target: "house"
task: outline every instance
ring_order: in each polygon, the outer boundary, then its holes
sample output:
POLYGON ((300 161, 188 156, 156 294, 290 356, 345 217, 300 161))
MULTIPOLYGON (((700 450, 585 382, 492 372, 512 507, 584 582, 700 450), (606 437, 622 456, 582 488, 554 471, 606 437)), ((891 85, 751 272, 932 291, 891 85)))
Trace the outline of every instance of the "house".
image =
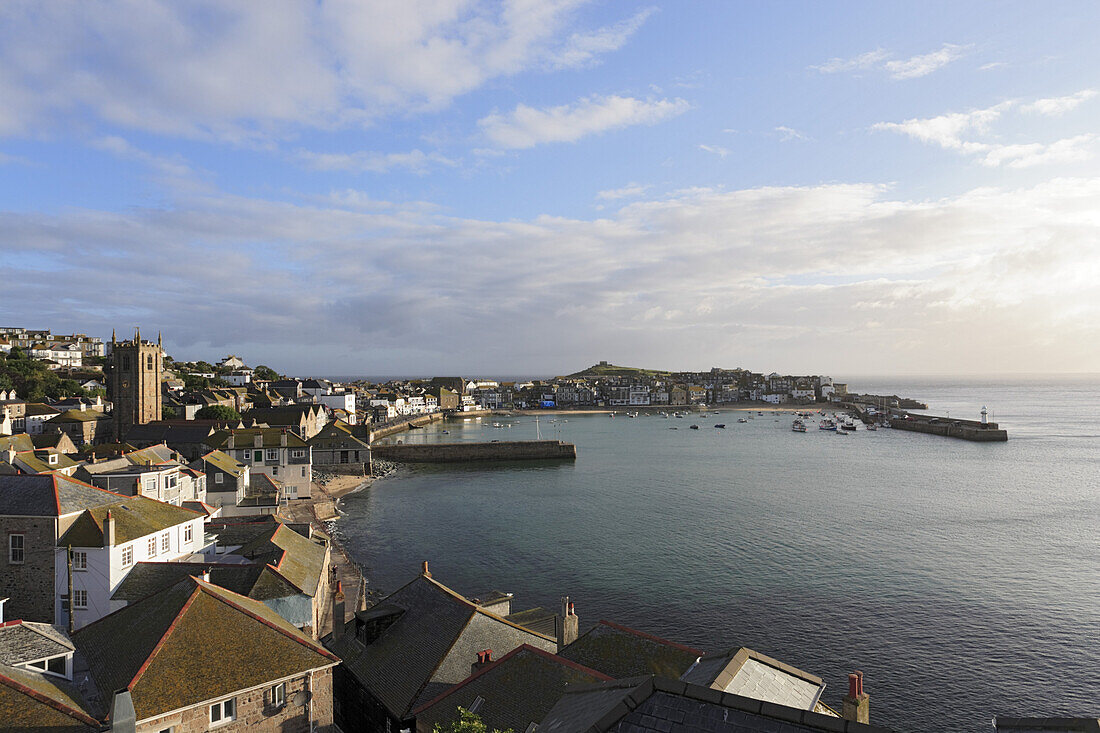
POLYGON ((209 450, 206 446, 206 441, 220 425, 216 420, 169 420, 152 422, 131 427, 124 436, 125 442, 139 448, 147 447, 159 444, 165 444, 182 455, 187 461, 192 461, 200 457, 209 450))
POLYGON ((127 606, 74 633, 73 642, 87 662, 95 687, 103 700, 111 700, 111 720, 134 719, 137 732, 205 730, 216 727, 231 731, 329 731, 332 725, 332 669, 340 660, 262 603, 188 575, 171 586, 127 606))
POLYGON ((245 418, 273 428, 288 428, 297 435, 306 440, 317 434, 327 421, 324 409, 320 406, 307 404, 273 408, 255 408, 247 412, 245 418))
POLYGON ((370 447, 362 432, 357 433, 353 426, 341 421, 335 421, 325 426, 320 432, 308 441, 312 451, 313 466, 318 467, 342 466, 348 468, 353 467, 362 472, 369 472, 371 461, 370 447))
POLYGON ((234 355, 227 355, 219 364, 219 366, 231 369, 242 369, 247 365, 240 358, 234 355))
MULTIPOLYGON (((334 677, 335 722, 345 730, 393 731, 416 728, 415 711, 470 675, 471 665, 478 653, 488 649, 503 655, 524 644, 551 653, 557 650, 556 639, 519 626, 469 600, 433 579, 425 563, 420 575, 370 609, 357 612, 354 618, 325 638, 326 646, 343 660, 334 677)), ((332 618, 341 618, 343 609, 334 610, 332 618)))
POLYGON ((98 504, 80 512, 56 541, 54 583, 54 623, 60 625, 71 623, 73 628, 81 628, 111 612, 111 595, 137 562, 154 559, 164 561, 185 557, 205 549, 204 527, 205 515, 195 511, 139 496, 125 497, 103 491, 113 501, 98 504), (68 562, 72 562, 72 608, 70 621, 68 573, 68 562))
POLYGON ((845 731, 849 733, 890 733, 886 729, 809 711, 779 705, 716 690, 705 686, 659 677, 645 677, 570 687, 538 725, 538 733, 556 733, 628 731, 632 733, 776 733, 815 733, 829 731, 845 731))
POLYGON ((60 409, 41 403, 26 403, 24 416, 25 420, 24 427, 25 432, 31 435, 38 435, 44 433, 46 423, 61 413, 60 409))
POLYGON ((767 656, 745 648, 737 648, 721 653, 704 656, 679 678, 683 681, 721 691, 803 710, 807 710, 838 717, 836 713, 822 703, 821 698, 825 685, 820 677, 815 676, 767 656))
POLYGON ((55 430, 66 433, 77 447, 97 444, 109 441, 113 435, 114 423, 111 416, 101 411, 90 409, 86 410, 68 410, 57 415, 44 423, 44 430, 55 430))
POLYGON ((190 464, 192 469, 205 475, 207 491, 205 501, 214 507, 236 507, 238 500, 243 499, 250 484, 250 471, 249 466, 234 459, 222 451, 213 450, 190 464))
POLYGON ((430 733, 438 726, 445 730, 459 718, 457 707, 475 712, 490 730, 524 731, 545 717, 570 685, 580 685, 612 680, 612 678, 525 643, 494 662, 491 648, 478 653, 478 661, 471 663, 472 675, 414 711, 418 733, 430 733))
POLYGON ((207 446, 225 453, 240 463, 250 466, 252 475, 259 473, 267 474, 283 484, 285 491, 283 498, 289 500, 309 497, 311 493, 312 468, 311 449, 303 438, 285 428, 269 428, 228 429, 216 431, 207 439, 207 446))
POLYGON ((76 471, 75 475, 82 480, 104 489, 131 496, 139 494, 156 500, 178 505, 186 501, 205 501, 206 483, 205 478, 188 471, 180 454, 162 444, 127 452, 116 458, 100 461, 93 457, 76 471))
POLYGON ((687 389, 677 384, 669 389, 669 405, 684 405, 688 404, 688 393, 687 389))
MULTIPOLYGON (((31 436, 24 433, 14 436, 0 437, 0 473, 44 474, 49 473, 56 473, 70 477, 78 470, 79 464, 59 449, 49 445, 50 441, 41 440, 44 436, 31 436)), ((65 440, 71 447, 71 443, 66 436, 65 440)))

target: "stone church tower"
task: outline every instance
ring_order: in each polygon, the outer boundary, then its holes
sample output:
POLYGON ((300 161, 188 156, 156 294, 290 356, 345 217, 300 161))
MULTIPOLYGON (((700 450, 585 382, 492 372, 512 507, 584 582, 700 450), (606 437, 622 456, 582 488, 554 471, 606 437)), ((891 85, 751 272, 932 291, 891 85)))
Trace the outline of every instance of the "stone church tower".
POLYGON ((162 407, 161 385, 163 370, 161 342, 159 335, 157 344, 141 340, 139 329, 132 341, 117 341, 112 332, 112 366, 110 382, 116 440, 121 441, 133 425, 138 425, 162 419, 162 407))

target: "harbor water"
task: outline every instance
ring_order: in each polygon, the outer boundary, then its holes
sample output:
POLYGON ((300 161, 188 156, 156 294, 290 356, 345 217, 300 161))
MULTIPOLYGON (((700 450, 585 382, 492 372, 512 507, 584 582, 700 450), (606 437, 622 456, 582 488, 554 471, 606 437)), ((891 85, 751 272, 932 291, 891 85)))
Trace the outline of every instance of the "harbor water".
POLYGON ((389 592, 410 579, 426 559, 436 579, 468 595, 498 589, 516 594, 515 608, 556 607, 561 595, 572 596, 584 627, 608 619, 710 652, 746 646, 825 678, 824 701, 839 709, 848 671, 863 670, 874 723, 905 731, 989 731, 993 715, 1100 715, 1100 425, 1095 414, 1100 398, 1095 376, 1054 379, 848 379, 852 389, 924 399, 933 413, 976 419, 983 405, 1009 433, 1009 443, 985 444, 890 430, 839 435, 825 431, 791 432, 791 416, 766 410, 739 424, 737 411, 685 417, 574 415, 528 416, 439 423, 398 437, 405 441, 507 440, 553 438, 577 444, 577 461, 407 467, 344 500, 340 531, 378 589, 389 592))

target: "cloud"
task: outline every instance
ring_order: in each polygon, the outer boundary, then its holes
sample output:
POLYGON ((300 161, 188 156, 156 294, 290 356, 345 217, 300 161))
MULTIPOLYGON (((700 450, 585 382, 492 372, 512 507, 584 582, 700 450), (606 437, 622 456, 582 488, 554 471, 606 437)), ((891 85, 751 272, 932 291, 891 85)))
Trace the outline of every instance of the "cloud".
POLYGON ((894 80, 903 80, 921 77, 931 73, 962 57, 972 47, 953 44, 945 44, 939 49, 932 52, 913 56, 907 59, 891 59, 892 54, 880 48, 847 59, 841 58, 832 58, 822 64, 808 67, 819 72, 828 74, 857 71, 880 70, 888 72, 894 80))
POLYGON ((988 371, 989 364, 1010 363, 1015 370, 1085 370, 1100 357, 1100 254, 1093 245, 1100 233, 1095 207, 1100 179, 1057 179, 1022 189, 981 188, 938 200, 906 200, 875 184, 763 187, 735 190, 691 189, 628 204, 591 221, 548 215, 509 221, 461 218, 342 194, 306 205, 223 194, 182 196, 163 207, 0 214, 0 254, 7 268, 0 318, 27 320, 21 303, 34 302, 36 318, 63 327, 104 334, 123 323, 164 330, 174 356, 196 358, 232 348, 246 351, 248 358, 299 373, 487 372, 510 368, 548 373, 614 350, 655 366, 696 367, 722 362, 762 368, 936 371, 988 371), (37 297, 59 281, 96 283, 96 287, 69 289, 64 300, 37 297))
POLYGON ((383 173, 397 168, 406 169, 423 174, 432 164, 450 167, 457 165, 456 161, 450 159, 438 153, 426 153, 418 149, 407 152, 389 153, 362 151, 350 153, 319 153, 311 151, 301 150, 294 155, 295 159, 313 169, 324 171, 341 171, 383 173))
POLYGON ((1073 94, 1061 97, 1040 99, 1021 108, 1026 112, 1030 112, 1048 116, 1060 116, 1074 109, 1082 103, 1096 96, 1098 91, 1091 89, 1086 89, 1073 94))
POLYGON ((418 0, 394 4, 345 0, 275 3, 225 3, 214 0, 126 2, 60 0, 51 3, 9 2, 0 7, 0 135, 24 134, 91 118, 110 125, 162 134, 243 142, 293 136, 301 128, 329 129, 368 125, 382 116, 438 110, 490 81, 526 71, 588 64, 620 47, 650 14, 646 10, 616 25, 591 31, 576 28, 573 18, 585 0, 509 0, 488 4, 418 0))
POLYGON ((1061 163, 1078 163, 1094 157, 1100 135, 1087 133, 1046 143, 1035 142, 1012 144, 1001 143, 990 137, 990 127, 1012 109, 1048 115, 1061 115, 1096 95, 1093 90, 1085 90, 1065 97, 1043 99, 1021 106, 1017 100, 1009 100, 987 108, 961 113, 950 113, 931 118, 916 118, 900 122, 880 122, 872 126, 872 130, 893 132, 964 154, 975 156, 980 163, 988 167, 1005 167, 1017 169, 1061 163))
POLYGON ((95 140, 91 144, 93 148, 110 153, 121 158, 137 161, 149 166, 164 176, 169 178, 184 179, 192 177, 194 173, 191 167, 182 156, 160 156, 149 153, 134 146, 124 138, 117 136, 106 136, 95 140))
POLYGON ((717 156, 724 159, 732 152, 725 147, 700 144, 699 149, 717 156))
POLYGON ((602 200, 617 200, 629 198, 636 198, 645 194, 652 186, 633 183, 631 183, 626 186, 621 188, 615 189, 604 190, 597 193, 596 198, 602 200))
POLYGON ((479 120, 478 125, 484 135, 496 146, 513 149, 529 148, 546 142, 572 142, 589 135, 640 124, 651 125, 681 114, 691 106, 683 99, 640 100, 636 98, 613 95, 586 97, 572 104, 540 109, 520 104, 512 112, 504 114, 494 113, 479 120))
POLYGON ((774 131, 780 134, 780 139, 785 142, 795 140, 803 141, 808 140, 807 136, 799 131, 786 126, 778 126, 773 129, 774 131))
POLYGON ((970 47, 951 44, 945 44, 941 49, 927 54, 917 55, 905 60, 887 61, 884 66, 894 79, 909 79, 922 77, 931 73, 962 57, 970 47))
POLYGON ((633 16, 618 23, 592 31, 573 33, 560 49, 554 51, 548 65, 555 69, 583 67, 594 63, 600 55, 615 51, 622 47, 657 9, 652 7, 644 9, 633 16))

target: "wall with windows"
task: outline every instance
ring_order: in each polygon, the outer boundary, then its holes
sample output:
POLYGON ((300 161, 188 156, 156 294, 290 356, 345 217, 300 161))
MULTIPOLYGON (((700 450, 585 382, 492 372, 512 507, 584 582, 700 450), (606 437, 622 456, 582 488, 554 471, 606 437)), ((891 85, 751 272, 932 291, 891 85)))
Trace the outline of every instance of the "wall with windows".
POLYGON ((0 516, 0 541, 4 542, 0 554, 0 577, 2 584, 0 595, 9 598, 4 608, 5 618, 52 623, 54 616, 54 596, 47 580, 53 572, 57 525, 56 518, 50 517, 0 516))

